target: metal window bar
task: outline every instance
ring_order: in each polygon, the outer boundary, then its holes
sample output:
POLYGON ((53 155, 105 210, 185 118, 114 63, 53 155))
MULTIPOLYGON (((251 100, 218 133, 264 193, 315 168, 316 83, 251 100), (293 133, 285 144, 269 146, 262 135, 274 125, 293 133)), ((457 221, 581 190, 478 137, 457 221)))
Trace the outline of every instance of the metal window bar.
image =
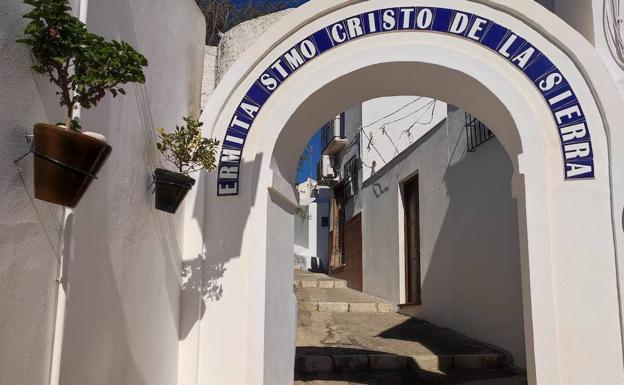
POLYGON ((338 252, 339 260, 339 266, 344 265, 346 261, 345 250, 345 226, 346 218, 345 207, 344 201, 339 210, 339 242, 338 246, 339 248, 338 252))
POLYGON ((470 114, 466 112, 465 115, 465 127, 467 142, 467 152, 475 152, 478 147, 495 137, 495 135, 480 121, 470 114))
POLYGON ((344 166, 344 182, 346 186, 345 191, 345 201, 348 201, 359 192, 358 180, 359 174, 358 176, 359 167, 358 158, 354 155, 344 166))
POLYGON ((321 130, 321 146, 323 152, 325 149, 331 141, 333 137, 333 121, 330 121, 323 126, 321 130))

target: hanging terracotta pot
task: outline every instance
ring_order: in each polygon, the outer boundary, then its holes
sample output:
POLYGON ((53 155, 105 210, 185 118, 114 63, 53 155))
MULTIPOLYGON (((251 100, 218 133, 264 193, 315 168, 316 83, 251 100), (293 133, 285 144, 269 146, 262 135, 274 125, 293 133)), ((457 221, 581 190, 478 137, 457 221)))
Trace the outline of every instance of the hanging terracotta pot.
POLYGON ((34 129, 34 179, 35 197, 38 199, 72 208, 76 206, 110 154, 112 147, 105 142, 85 134, 72 131, 51 124, 35 124, 34 129))
POLYGON ((184 174, 163 169, 157 168, 154 173, 155 193, 155 200, 156 208, 163 211, 171 213, 175 213, 189 191, 195 183, 194 179, 184 174))

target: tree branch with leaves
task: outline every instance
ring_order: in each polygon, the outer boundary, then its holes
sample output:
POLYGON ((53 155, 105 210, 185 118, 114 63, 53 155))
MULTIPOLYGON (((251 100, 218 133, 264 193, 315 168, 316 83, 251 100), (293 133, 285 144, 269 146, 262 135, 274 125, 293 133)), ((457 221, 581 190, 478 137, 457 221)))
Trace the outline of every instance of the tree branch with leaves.
POLYGON ((169 133, 163 128, 158 129, 161 142, 157 143, 158 150, 164 155, 165 159, 176 167, 177 171, 183 174, 188 175, 193 172, 203 169, 209 172, 215 169, 216 165, 216 154, 219 142, 216 138, 206 138, 202 136, 201 128, 203 123, 189 117, 184 117, 185 124, 181 126, 176 126, 175 130, 169 133))
POLYGON ((109 93, 115 97, 119 94, 125 94, 125 90, 121 86, 131 82, 145 83, 143 68, 148 65, 147 59, 126 42, 113 40, 109 41, 88 31, 84 23, 70 14, 69 0, 24 0, 24 3, 34 8, 23 17, 30 20, 24 31, 26 38, 17 41, 30 47, 32 56, 35 63, 32 67, 36 72, 48 76, 51 82, 61 89, 55 93, 60 96, 60 105, 66 107, 66 127, 80 132, 81 127, 74 117, 74 112, 77 106, 88 109, 94 106, 109 93))

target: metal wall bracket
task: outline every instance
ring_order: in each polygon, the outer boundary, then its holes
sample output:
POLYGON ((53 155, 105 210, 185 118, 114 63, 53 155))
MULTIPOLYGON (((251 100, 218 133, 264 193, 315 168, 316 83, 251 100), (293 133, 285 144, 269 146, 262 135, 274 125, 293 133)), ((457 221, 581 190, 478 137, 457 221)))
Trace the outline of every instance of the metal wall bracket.
POLYGON ((31 143, 30 144, 30 148, 28 152, 13 161, 16 164, 22 160, 31 153, 35 156, 62 167, 74 172, 84 175, 92 179, 97 179, 97 176, 85 171, 72 166, 43 154, 38 152, 34 150, 34 141, 31 139, 35 136, 32 134, 25 134, 27 142, 31 143))

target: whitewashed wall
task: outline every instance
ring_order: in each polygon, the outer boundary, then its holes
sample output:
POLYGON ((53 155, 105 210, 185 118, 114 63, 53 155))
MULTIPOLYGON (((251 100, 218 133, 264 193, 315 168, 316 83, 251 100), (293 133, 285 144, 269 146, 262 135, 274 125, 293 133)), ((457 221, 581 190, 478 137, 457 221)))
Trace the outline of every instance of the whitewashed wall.
POLYGON ((386 167, 365 182, 362 194, 363 206, 363 259, 364 291, 398 303, 405 303, 405 248, 401 183, 417 174, 419 179, 422 288, 422 305, 403 309, 406 313, 464 333, 472 337, 494 344, 511 352, 517 365, 525 366, 525 356, 517 204, 511 194, 512 163, 505 151, 496 139, 484 144, 473 153, 466 153, 466 138, 463 132, 464 111, 450 108, 449 120, 423 136, 386 167))
POLYGON ((217 52, 217 47, 213 46, 205 46, 204 61, 203 69, 202 84, 201 105, 202 107, 207 103, 208 99, 213 92, 216 85, 216 72, 217 52))
POLYGON ((199 114, 205 27, 203 16, 193 0, 186 0, 174 3, 167 1, 115 0, 106 2, 89 2, 88 25, 90 29, 107 37, 125 39, 147 57, 150 64, 146 72, 147 84, 133 87, 125 98, 105 101, 100 108, 83 113, 83 125, 89 129, 104 133, 113 146, 113 152, 98 181, 87 194, 76 211, 69 275, 67 330, 63 353, 61 380, 62 384, 171 384, 177 382, 178 336, 183 332, 179 327, 181 256, 181 215, 173 216, 154 210, 150 185, 153 169, 162 163, 154 150, 156 126, 171 127, 185 115, 199 114))
POLYGON ((363 178, 364 182, 377 171, 381 169, 393 159, 446 118, 446 103, 425 97, 406 96, 379 98, 367 101, 362 104, 362 122, 364 135, 361 140, 362 146, 363 178))
POLYGON ((12 161, 29 150, 23 134, 31 131, 36 122, 63 121, 63 112, 59 107, 54 91, 46 79, 34 76, 30 68, 31 63, 28 48, 15 42, 21 35, 26 22, 22 17, 29 7, 18 1, 1 1, 0 7, 0 107, 0 384, 45 384, 48 380, 50 364, 57 271, 59 266, 58 257, 61 253, 60 235, 62 223, 62 214, 59 208, 34 200, 32 178, 32 157, 25 158, 17 167, 12 161))
POLYGON ((255 40, 264 33, 274 24, 292 10, 289 9, 259 17, 255 19, 244 22, 238 25, 225 33, 219 43, 218 50, 218 59, 215 79, 218 84, 227 71, 247 48, 252 46, 255 40))
MULTIPOLYGON (((68 298, 61 368, 61 384, 133 384, 174 384, 177 380, 177 367, 181 281, 181 216, 172 216, 155 211, 150 187, 152 170, 162 162, 155 150, 155 129, 159 126, 171 127, 185 115, 199 115, 205 24, 201 11, 193 0, 177 1, 114 0, 89 2, 87 28, 103 36, 127 41, 149 59, 146 85, 125 87, 129 95, 114 100, 107 98, 96 109, 82 112, 84 129, 105 134, 113 147, 113 151, 98 180, 94 182, 66 226, 67 288, 68 298)), ((24 183, 11 160, 27 150, 22 134, 36 122, 54 122, 62 120, 62 111, 46 80, 37 78, 29 68, 30 60, 27 49, 15 44, 25 22, 21 17, 27 8, 15 0, 0 3, 0 120, 2 124, 0 166, 0 201, 3 207, 0 218, 0 384, 48 384, 52 340, 53 321, 61 210, 56 206, 32 200, 32 158, 20 164, 24 183)))
POLYGON ((294 236, 295 268, 304 269, 310 269, 312 266, 312 258, 317 258, 323 269, 327 271, 329 260, 328 236, 329 226, 322 226, 322 218, 326 217, 329 224, 330 212, 330 188, 327 186, 318 186, 316 181, 309 179, 297 186, 299 206, 305 210, 306 218, 302 218, 296 215, 294 219, 294 236), (310 194, 314 190, 314 197, 310 194))
MULTIPOLYGON (((604 13, 604 5, 612 2, 620 7, 622 12, 624 12, 624 0, 599 0, 538 0, 539 3, 554 13, 574 28, 587 40, 595 46, 601 58, 605 63, 619 88, 620 94, 624 95, 624 69, 616 63, 609 49, 607 41, 607 36, 605 32, 605 25, 616 30, 618 26, 612 22, 618 18, 609 20, 604 13)), ((620 34, 624 37, 624 26, 620 23, 619 27, 620 34)), ((624 17, 622 13, 619 17, 624 17)))

